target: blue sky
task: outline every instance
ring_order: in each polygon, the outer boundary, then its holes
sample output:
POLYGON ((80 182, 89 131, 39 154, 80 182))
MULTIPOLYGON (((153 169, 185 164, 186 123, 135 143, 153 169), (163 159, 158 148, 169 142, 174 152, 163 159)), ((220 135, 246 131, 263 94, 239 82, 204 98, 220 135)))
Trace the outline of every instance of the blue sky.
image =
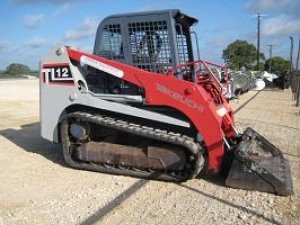
POLYGON ((96 29, 100 21, 110 14, 173 8, 177 8, 194 17, 198 18, 199 22, 193 29, 198 33, 201 57, 215 62, 222 63, 222 51, 230 43, 237 39, 245 40, 256 45, 256 25, 255 14, 258 10, 265 15, 262 19, 261 50, 268 57, 268 44, 274 44, 273 55, 278 55, 288 59, 290 43, 289 36, 294 36, 294 54, 296 59, 296 52, 300 35, 300 0, 190 0, 186 1, 182 0, 102 0, 1 0, 0 4, 1 9, 0 20, 0 70, 4 70, 8 64, 15 62, 29 65, 33 69, 37 69, 41 57, 55 44, 65 44, 78 47, 82 50, 91 52, 93 48, 96 29))

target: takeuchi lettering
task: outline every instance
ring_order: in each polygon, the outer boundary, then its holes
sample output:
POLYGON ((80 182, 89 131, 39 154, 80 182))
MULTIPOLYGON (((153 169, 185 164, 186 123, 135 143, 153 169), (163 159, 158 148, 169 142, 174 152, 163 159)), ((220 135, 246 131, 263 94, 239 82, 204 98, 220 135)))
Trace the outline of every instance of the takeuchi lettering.
POLYGON ((156 87, 158 91, 164 94, 165 94, 170 97, 177 101, 178 101, 186 105, 191 108, 196 109, 202 113, 204 111, 204 107, 202 105, 198 104, 193 100, 186 97, 185 96, 178 93, 168 88, 161 84, 157 83, 156 82, 156 87))

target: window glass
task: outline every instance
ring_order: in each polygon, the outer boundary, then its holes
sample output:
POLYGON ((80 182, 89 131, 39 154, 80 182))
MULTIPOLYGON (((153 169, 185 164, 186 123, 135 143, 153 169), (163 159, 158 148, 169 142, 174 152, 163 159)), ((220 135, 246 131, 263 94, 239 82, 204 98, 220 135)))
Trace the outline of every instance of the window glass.
POLYGON ((99 54, 102 56, 112 59, 124 59, 123 43, 123 39, 121 31, 121 28, 119 24, 114 24, 110 25, 105 25, 104 30, 101 36, 101 41, 99 54))

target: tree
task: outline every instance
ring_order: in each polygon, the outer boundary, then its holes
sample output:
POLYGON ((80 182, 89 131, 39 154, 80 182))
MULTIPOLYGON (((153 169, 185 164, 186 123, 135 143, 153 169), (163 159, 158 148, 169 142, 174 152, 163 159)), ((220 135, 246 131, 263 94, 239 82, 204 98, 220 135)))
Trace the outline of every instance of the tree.
MULTIPOLYGON (((257 51, 256 47, 252 44, 248 43, 247 41, 241 40, 236 40, 236 41, 230 44, 229 44, 227 48, 223 50, 223 54, 222 57, 227 65, 229 65, 230 68, 234 70, 241 70, 242 67, 245 67, 247 69, 252 69, 255 67, 257 51)), ((265 58, 263 53, 261 53, 260 57, 263 61, 265 58)))
POLYGON ((8 65, 6 69, 5 73, 12 75, 20 75, 24 74, 29 73, 31 72, 30 68, 26 65, 15 63, 11 63, 13 64, 8 65))
POLYGON ((290 70, 290 61, 278 56, 270 58, 265 62, 265 70, 269 71, 271 66, 271 72, 274 73, 282 73, 288 70, 290 70))

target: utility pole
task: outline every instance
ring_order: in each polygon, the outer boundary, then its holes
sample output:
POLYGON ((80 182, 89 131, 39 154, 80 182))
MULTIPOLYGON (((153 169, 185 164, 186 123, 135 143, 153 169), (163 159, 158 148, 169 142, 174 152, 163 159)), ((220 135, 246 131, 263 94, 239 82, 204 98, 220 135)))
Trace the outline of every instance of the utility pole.
POLYGON ((274 44, 270 44, 266 46, 269 46, 269 57, 270 61, 269 68, 270 73, 271 73, 272 65, 272 53, 274 44))
POLYGON ((294 37, 290 36, 291 43, 290 50, 290 65, 291 63, 290 68, 291 73, 293 70, 293 38, 294 37))
POLYGON ((300 37, 299 39, 299 43, 297 56, 296 65, 296 69, 298 72, 299 68, 299 63, 300 49, 300 37))
POLYGON ((259 11, 257 14, 257 63, 256 67, 257 71, 259 69, 259 65, 260 51, 260 28, 261 16, 259 11))
MULTIPOLYGON (((299 106, 300 98, 300 77, 298 77, 297 93, 296 107, 297 106, 299 106)), ((299 75, 299 69, 298 71, 299 67, 299 63, 300 47, 300 37, 299 40, 299 44, 297 56, 296 65, 296 70, 299 75)))

